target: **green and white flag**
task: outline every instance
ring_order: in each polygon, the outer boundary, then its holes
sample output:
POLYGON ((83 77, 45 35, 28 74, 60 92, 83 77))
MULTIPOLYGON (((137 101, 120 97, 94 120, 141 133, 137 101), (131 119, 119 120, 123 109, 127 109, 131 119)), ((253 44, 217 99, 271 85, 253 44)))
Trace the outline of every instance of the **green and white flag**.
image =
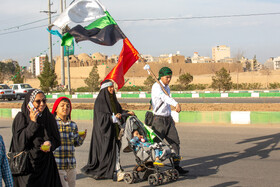
POLYGON ((63 11, 60 15, 52 24, 62 29, 63 28, 68 24, 71 22, 77 23, 81 23, 94 20, 99 18, 105 16, 105 11, 104 13, 105 8, 102 5, 98 0, 77 0, 72 3, 68 8, 63 11))
POLYGON ((153 139, 157 136, 156 135, 152 129, 148 126, 143 123, 144 126, 147 132, 147 137, 149 141, 149 142, 153 143, 153 139))

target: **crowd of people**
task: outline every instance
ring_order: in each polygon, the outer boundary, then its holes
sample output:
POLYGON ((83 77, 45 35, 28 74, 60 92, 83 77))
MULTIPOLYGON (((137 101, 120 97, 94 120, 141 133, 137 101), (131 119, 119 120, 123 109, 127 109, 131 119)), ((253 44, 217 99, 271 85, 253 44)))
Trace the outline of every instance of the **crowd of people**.
MULTIPOLYGON (((22 105, 21 110, 16 116, 13 121, 12 128, 12 137, 9 152, 17 152, 28 151, 28 158, 31 166, 26 174, 13 174, 10 169, 3 140, 0 135, 0 154, 1 167, 0 171, 1 185, 2 187, 2 178, 7 186, 26 187, 24 186, 32 187, 44 185, 46 187, 74 187, 76 183, 76 170, 75 147, 82 145, 87 135, 87 130, 79 132, 77 124, 71 120, 71 115, 72 107, 70 99, 66 97, 61 97, 56 100, 54 104, 51 113, 47 105, 47 100, 45 94, 40 89, 35 89, 27 94, 22 105)), ((95 179, 115 179, 120 182, 123 179, 124 173, 120 163, 120 159, 121 139, 119 138, 122 130, 119 124, 124 124, 128 115, 135 115, 133 111, 128 111, 123 109, 117 99, 114 88, 114 83, 110 80, 104 80, 101 85, 100 91, 94 103, 94 116, 91 140, 89 151, 88 163, 81 170, 82 173, 95 179)), ((180 143, 174 120, 172 119, 170 105, 174 106, 177 112, 181 111, 180 104, 170 97, 170 90, 169 86, 172 76, 171 68, 165 67, 159 71, 158 81, 152 87, 152 103, 154 115, 154 119, 152 125, 152 129, 158 134, 161 139, 166 139, 169 144, 173 147, 177 156, 173 158, 176 168, 180 174, 186 174, 188 171, 179 166, 181 158, 180 155, 180 143)), ((156 164, 161 165, 158 159, 156 164)), ((159 138, 154 140, 159 143, 159 138)), ((138 139, 141 135, 135 135, 138 139)), ((159 158, 160 153, 156 154, 159 158)))

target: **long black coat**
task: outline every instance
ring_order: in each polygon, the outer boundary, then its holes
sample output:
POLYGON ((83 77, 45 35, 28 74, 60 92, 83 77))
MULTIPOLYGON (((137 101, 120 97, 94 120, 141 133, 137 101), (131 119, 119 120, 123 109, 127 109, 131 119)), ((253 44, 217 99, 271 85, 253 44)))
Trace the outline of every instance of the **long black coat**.
POLYGON ((11 148, 10 148, 12 152, 19 152, 25 150, 30 150, 30 161, 32 165, 34 171, 30 174, 23 176, 13 176, 15 186, 24 187, 36 187, 40 186, 49 187, 60 187, 61 185, 56 163, 52 152, 58 147, 60 146, 60 136, 57 127, 56 121, 47 106, 40 117, 38 117, 37 122, 31 121, 29 115, 29 110, 27 109, 27 105, 30 97, 30 93, 28 93, 22 106, 22 111, 17 114, 13 122, 12 127, 12 131, 13 135, 12 137, 11 148), (46 153, 40 150, 40 146, 45 142, 43 141, 50 141, 52 146, 51 147, 51 151, 46 153))
MULTIPOLYGON (((116 164, 116 156, 117 146, 120 146, 120 142, 117 140, 116 136, 118 128, 112 121, 111 117, 113 113, 113 110, 111 105, 110 96, 107 88, 103 88, 99 93, 96 99, 94 107, 94 118, 92 134, 89 155, 88 161, 87 165, 80 170, 86 175, 92 177, 96 179, 112 179, 116 164)), ((115 93, 113 95, 113 100, 117 113, 123 113, 124 111, 118 101, 117 101, 115 93)))

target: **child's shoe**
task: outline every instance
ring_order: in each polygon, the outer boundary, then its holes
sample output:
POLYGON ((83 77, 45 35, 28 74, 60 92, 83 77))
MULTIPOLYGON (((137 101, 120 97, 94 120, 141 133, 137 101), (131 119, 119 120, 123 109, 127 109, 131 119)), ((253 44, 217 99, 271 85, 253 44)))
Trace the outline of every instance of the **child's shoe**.
POLYGON ((159 166, 159 167, 163 167, 165 165, 163 163, 158 160, 157 160, 152 164, 159 166))

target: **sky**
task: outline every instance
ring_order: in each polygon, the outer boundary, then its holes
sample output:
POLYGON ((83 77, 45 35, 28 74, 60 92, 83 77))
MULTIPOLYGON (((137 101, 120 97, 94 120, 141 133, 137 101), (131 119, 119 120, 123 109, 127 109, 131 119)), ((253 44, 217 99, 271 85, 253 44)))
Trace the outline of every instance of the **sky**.
MULTIPOLYGON (((193 56, 193 52, 198 52, 200 56, 212 57, 211 48, 220 45, 228 45, 231 49, 231 57, 235 57, 241 54, 245 57, 251 59, 256 55, 257 61, 264 63, 268 58, 280 56, 280 50, 279 46, 280 42, 279 32, 280 28, 280 0, 274 0, 170 0, 100 0, 140 54, 149 54, 153 56, 158 56, 162 54, 174 54, 178 51, 185 56, 193 56), (193 17, 204 17, 238 15, 261 14, 267 13, 279 13, 279 14, 260 16, 250 16, 195 19, 193 17), (188 19, 176 19, 178 18, 190 18, 188 19), (177 18, 175 19, 165 19, 167 18, 177 18)), ((21 66, 29 66, 29 62, 31 58, 43 54, 48 54, 48 33, 46 30, 48 23, 47 14, 40 12, 48 9, 48 0, 12 0, 1 4, 0 9, 0 61, 4 59, 12 59, 18 61, 21 66)), ((85 53, 92 54, 98 52, 111 56, 113 54, 119 54, 122 47, 122 42, 118 41, 114 46, 101 46, 89 41, 84 41, 75 46, 75 54, 85 53)), ((60 56, 60 40, 57 36, 53 36, 53 57, 60 56)), ((58 16, 60 12, 60 0, 52 1, 52 11, 58 11, 52 16, 58 16)), ((65 3, 69 5, 71 1, 69 0, 65 3)), ((55 17, 51 20, 54 21, 55 17)))

